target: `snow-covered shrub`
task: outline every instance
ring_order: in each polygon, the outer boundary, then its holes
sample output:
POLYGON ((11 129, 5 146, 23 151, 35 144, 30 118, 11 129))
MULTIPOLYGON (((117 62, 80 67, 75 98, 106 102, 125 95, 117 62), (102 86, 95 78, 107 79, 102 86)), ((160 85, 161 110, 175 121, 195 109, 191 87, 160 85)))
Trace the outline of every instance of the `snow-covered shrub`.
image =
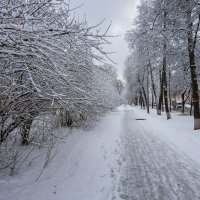
POLYGON ((45 154, 49 156, 48 160, 52 156, 50 151, 52 151, 55 146, 58 139, 62 139, 61 130, 59 119, 57 115, 49 113, 43 113, 35 118, 32 123, 31 128, 29 134, 29 145, 21 146, 20 137, 21 127, 19 127, 12 132, 5 141, 1 143, 0 148, 0 169, 4 169, 12 175, 18 171, 22 167, 26 166, 32 162, 32 159, 39 157, 36 152, 40 149, 44 149, 40 152, 40 156, 42 156, 45 158, 45 154))
MULTIPOLYGON (((25 147, 20 147, 21 144, 25 146, 29 144, 29 148, 42 142, 48 145, 50 141, 54 141, 56 134, 54 134, 55 126, 51 126, 53 122, 47 120, 45 115, 48 114, 49 119, 53 120, 56 109, 62 113, 62 117, 56 118, 56 125, 79 126, 83 121, 91 119, 98 114, 106 111, 112 109, 119 104, 119 96, 115 87, 116 74, 111 67, 101 67, 94 64, 96 60, 102 60, 102 56, 107 57, 107 53, 103 51, 102 44, 108 43, 106 39, 108 33, 97 30, 98 26, 88 27, 86 19, 81 20, 76 18, 66 2, 57 0, 4 0, 0 2, 0 146, 2 154, 0 156, 6 158, 2 162, 2 167, 11 166, 17 166, 12 160, 21 160, 23 156, 18 157, 25 147), (43 121, 45 119, 45 123, 39 123, 43 121)), ((101 31, 102 27, 98 27, 101 31)))

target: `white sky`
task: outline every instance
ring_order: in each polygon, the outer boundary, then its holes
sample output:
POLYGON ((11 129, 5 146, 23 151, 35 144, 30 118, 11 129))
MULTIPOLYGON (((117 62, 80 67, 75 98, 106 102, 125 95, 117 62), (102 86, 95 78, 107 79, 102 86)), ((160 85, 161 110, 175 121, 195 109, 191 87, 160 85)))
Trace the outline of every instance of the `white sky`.
POLYGON ((137 14, 137 6, 140 0, 71 0, 71 7, 75 7, 82 4, 84 5, 75 12, 81 17, 85 14, 88 21, 91 26, 97 24, 104 19, 106 19, 104 23, 106 28, 112 20, 112 25, 110 30, 110 34, 117 35, 122 35, 116 38, 112 38, 109 40, 113 43, 107 47, 106 46, 106 50, 112 52, 117 52, 110 56, 117 64, 115 65, 118 70, 119 76, 122 79, 124 61, 129 52, 126 42, 125 43, 124 38, 126 31, 131 29, 132 25, 133 19, 137 14))

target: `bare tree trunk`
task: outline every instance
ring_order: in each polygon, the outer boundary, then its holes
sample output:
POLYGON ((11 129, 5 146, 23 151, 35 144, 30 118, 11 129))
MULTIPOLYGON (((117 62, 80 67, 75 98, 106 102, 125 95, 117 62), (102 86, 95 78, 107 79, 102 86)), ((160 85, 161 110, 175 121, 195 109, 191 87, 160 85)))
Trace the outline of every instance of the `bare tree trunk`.
POLYGON ((143 96, 141 94, 141 109, 145 109, 145 102, 143 96))
POLYGON ((152 110, 154 107, 154 96, 153 89, 151 89, 152 97, 152 110))
MULTIPOLYGON (((168 105, 168 93, 167 88, 168 90, 167 83, 167 79, 166 75, 167 63, 166 59, 167 51, 167 40, 165 35, 167 34, 165 33, 164 32, 164 36, 163 51, 163 82, 164 88, 163 86, 164 92, 164 97, 165 109, 167 117, 167 120, 172 118, 171 117, 171 116, 168 105)), ((166 11, 164 11, 164 31, 166 28, 166 15, 167 15, 166 11)))
POLYGON ((147 96, 145 90, 144 86, 143 88, 142 86, 143 95, 143 99, 144 107, 144 109, 146 105, 147 107, 147 96))
POLYGON ((169 92, 169 99, 170 109, 170 113, 171 111, 172 105, 171 92, 171 73, 169 68, 169 90, 168 88, 169 92))
POLYGON ((142 101, 142 92, 140 90, 140 106, 142 110, 142 104, 143 106, 142 101))
POLYGON ((70 115, 69 111, 63 110, 61 114, 61 126, 66 127, 71 127, 73 123, 73 121, 70 115))
POLYGON ((187 12, 187 22, 188 40, 188 46, 189 58, 190 68, 192 87, 192 92, 194 111, 194 130, 200 129, 200 118, 199 99, 199 90, 198 86, 196 70, 195 53, 195 46, 196 40, 197 38, 194 39, 193 36, 193 29, 192 14, 192 10, 190 7, 191 6, 189 0, 187 0, 189 5, 187 12))
POLYGON ((185 106, 185 91, 184 91, 181 96, 182 96, 182 113, 184 113, 185 109, 184 110, 185 106))
POLYGON ((149 113, 150 112, 149 107, 149 66, 147 66, 147 113, 149 113))
MULTIPOLYGON (((144 104, 145 105, 147 105, 147 97, 143 83, 145 81, 143 81, 141 82, 139 77, 138 76, 138 81, 140 85, 142 94, 143 99, 142 97, 144 104)), ((144 76, 143 79, 144 80, 144 76)), ((145 107, 145 106, 144 105, 144 107, 145 107)))
POLYGON ((31 127, 33 120, 34 119, 29 119, 27 120, 22 124, 21 129, 21 138, 22 136, 21 143, 23 145, 28 145, 29 143, 29 135, 31 127))
POLYGON ((193 103, 191 99, 191 103, 190 106, 191 104, 190 111, 190 116, 192 116, 193 103))
POLYGON ((143 110, 147 109, 146 108, 145 102, 143 97, 143 110))
MULTIPOLYGON (((151 78, 152 88, 155 100, 156 105, 156 109, 158 105, 157 104, 157 97, 155 85, 153 75, 153 70, 151 65, 149 61, 150 74, 151 78)), ((153 95, 152 94, 152 96, 153 96, 153 95)), ((152 98, 153 100, 153 97, 152 98)), ((152 102, 153 102, 153 101, 152 100, 152 102)), ((152 105, 153 107, 153 104, 152 105)))
POLYGON ((161 115, 161 111, 163 98, 163 81, 162 72, 160 72, 160 93, 159 100, 157 108, 157 114, 160 115, 161 115))
MULTIPOLYGON (((164 112, 165 111, 165 108, 164 108, 164 86, 163 86, 163 96, 162 96, 162 102, 161 102, 161 105, 162 105, 162 112, 164 112)), ((164 85, 164 84, 163 84, 164 85)))
POLYGON ((138 104, 138 98, 136 96, 134 100, 134 105, 137 106, 138 104))
POLYGON ((168 97, 167 92, 168 94, 167 90, 167 86, 166 73, 165 69, 166 70, 166 69, 164 66, 165 70, 164 68, 163 71, 163 77, 164 81, 163 79, 164 85, 164 97, 165 109, 167 117, 167 121, 169 119, 171 119, 171 117, 168 104, 168 97))

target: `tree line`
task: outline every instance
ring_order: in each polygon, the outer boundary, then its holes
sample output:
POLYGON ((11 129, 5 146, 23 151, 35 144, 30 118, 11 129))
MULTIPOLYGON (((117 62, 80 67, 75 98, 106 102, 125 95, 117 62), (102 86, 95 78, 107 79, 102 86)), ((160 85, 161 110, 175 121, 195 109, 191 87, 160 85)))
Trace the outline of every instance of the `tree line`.
POLYGON ((196 0, 142 0, 141 4, 138 8, 138 15, 133 24, 133 28, 127 32, 126 37, 130 50, 130 55, 127 57, 126 62, 125 76, 127 81, 127 93, 126 97, 130 104, 135 103, 146 107, 149 113, 150 102, 157 105, 157 114, 161 116, 162 106, 163 105, 167 115, 167 119, 171 119, 171 115, 172 99, 175 99, 178 93, 182 96, 182 101, 183 105, 182 110, 184 113, 184 105, 187 99, 191 96, 191 104, 194 111, 194 129, 200 129, 199 84, 200 59, 199 55, 200 51, 200 36, 199 32, 200 24, 200 2, 196 0))

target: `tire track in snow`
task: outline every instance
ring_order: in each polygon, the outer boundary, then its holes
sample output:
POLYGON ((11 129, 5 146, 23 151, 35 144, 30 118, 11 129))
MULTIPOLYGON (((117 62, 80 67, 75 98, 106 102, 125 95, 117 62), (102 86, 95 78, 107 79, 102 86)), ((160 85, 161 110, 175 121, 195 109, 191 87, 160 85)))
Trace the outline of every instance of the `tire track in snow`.
POLYGON ((152 131, 145 129, 145 121, 141 122, 133 120, 134 112, 125 112, 123 122, 123 130, 121 135, 121 139, 124 146, 123 157, 126 157, 126 165, 123 167, 121 175, 121 180, 119 184, 121 191, 119 191, 119 199, 132 200, 193 200, 200 199, 200 194, 199 190, 200 186, 200 171, 197 165, 191 160, 181 153, 178 149, 156 136, 152 131))

